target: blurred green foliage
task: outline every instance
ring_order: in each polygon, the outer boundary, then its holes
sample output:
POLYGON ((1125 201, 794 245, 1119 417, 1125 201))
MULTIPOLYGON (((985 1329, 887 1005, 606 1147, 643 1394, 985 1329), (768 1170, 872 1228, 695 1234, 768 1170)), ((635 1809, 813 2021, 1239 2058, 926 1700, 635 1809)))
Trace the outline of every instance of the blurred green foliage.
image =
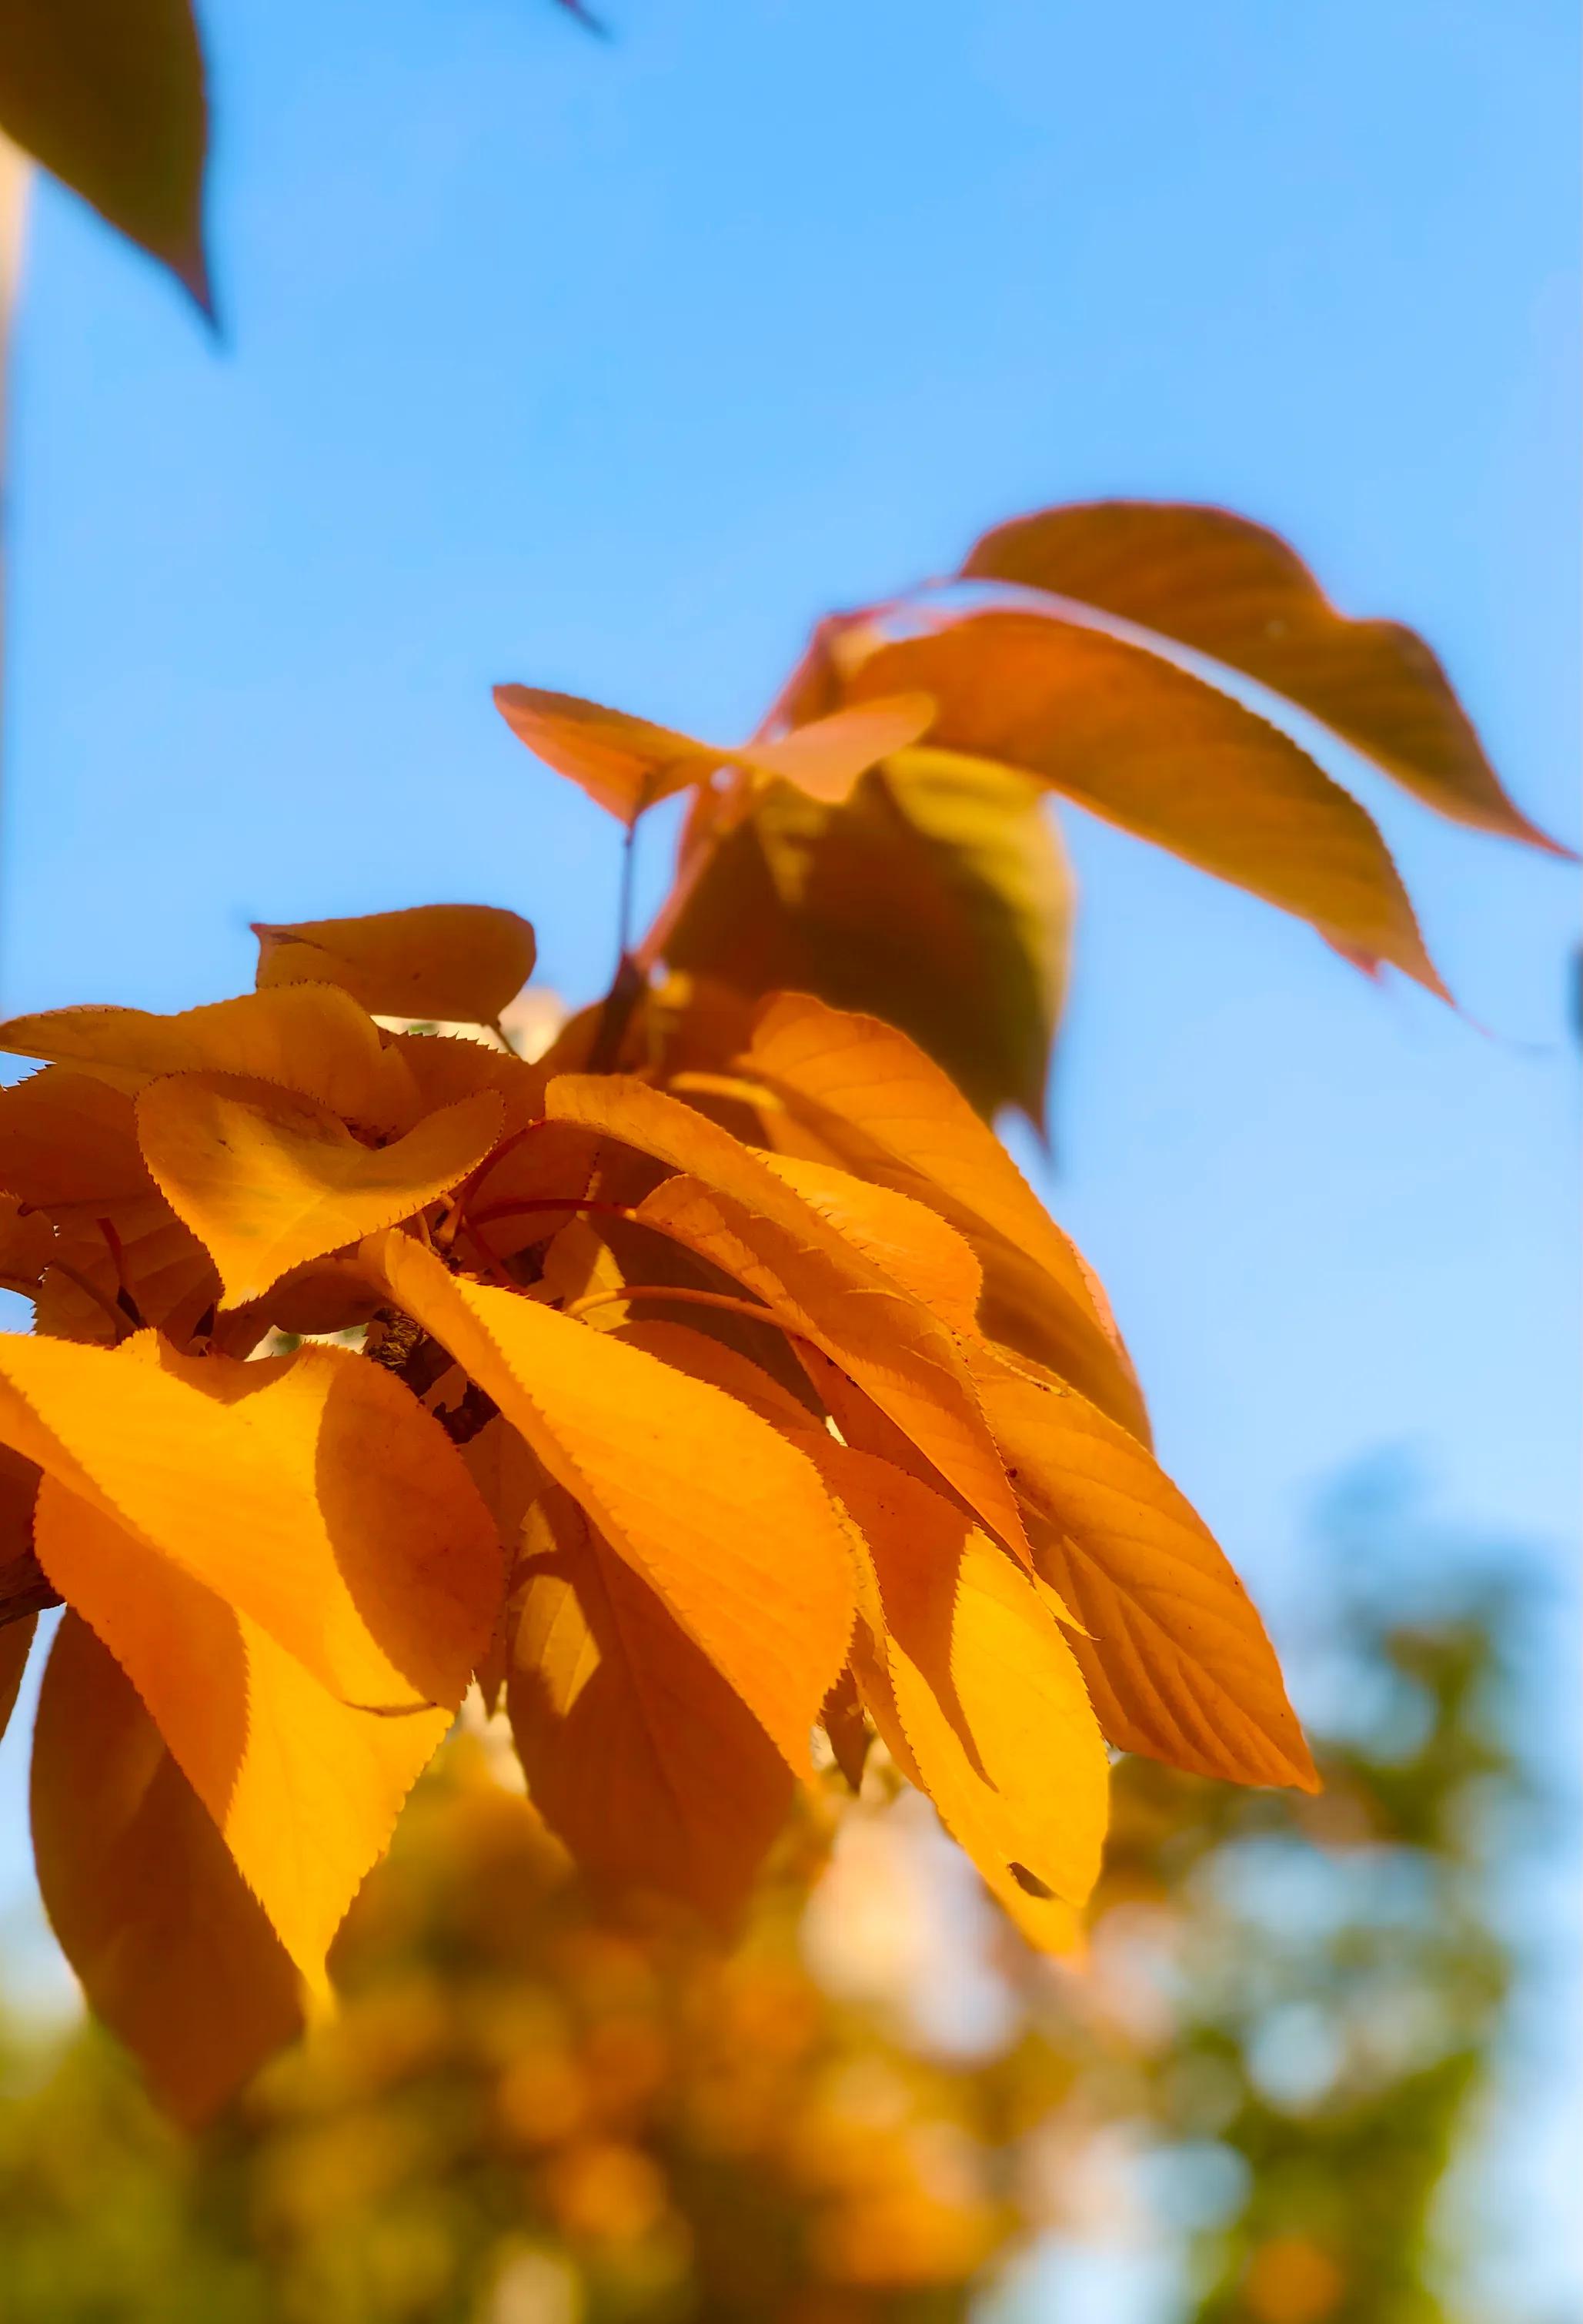
POLYGON ((1112 2201, 1177 2233, 1189 2313, 1201 2324, 1444 2324, 1462 2311, 1441 2292, 1434 2202, 1487 2074, 1512 1967, 1489 1910, 1524 1778, 1499 1711, 1501 1670, 1521 1609, 1514 1591, 1489 1590, 1416 1617, 1362 1599, 1337 1622, 1321 1691, 1337 1707, 1320 1748, 1328 1788, 1314 1801, 1232 1791, 1134 1760, 1117 1768, 1117 1824, 1087 1967, 1038 1961, 962 1895, 933 1917, 964 1925, 921 1975, 937 1989, 919 2017, 918 1898, 944 1862, 916 1811, 875 1772, 829 1863, 834 1803, 811 1803, 785 1842, 739 1949, 722 1960, 676 1918, 614 1927, 595 1917, 524 1801, 502 1783, 488 1732, 459 1735, 409 1812, 393 1858, 367 1886, 337 1948, 345 2008, 301 2051, 275 2062, 205 2142, 189 2147, 160 2121, 108 2040, 88 2030, 41 2052, 12 2034, 0 2075, 0 2318, 20 2324, 931 2324, 962 2316, 1001 2263, 1043 2232, 1091 2232, 1112 2201))

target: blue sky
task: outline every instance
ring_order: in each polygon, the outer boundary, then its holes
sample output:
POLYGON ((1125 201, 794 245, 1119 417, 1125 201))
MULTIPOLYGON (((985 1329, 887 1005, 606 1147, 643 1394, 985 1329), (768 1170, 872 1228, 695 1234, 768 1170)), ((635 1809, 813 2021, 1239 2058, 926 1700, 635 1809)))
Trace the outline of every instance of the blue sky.
MULTIPOLYGON (((751 720, 817 613, 947 568, 986 523, 1045 502, 1116 493, 1219 500, 1285 531, 1345 607, 1414 622, 1442 653, 1519 801, 1576 841, 1575 25, 1561 0, 1336 0, 1307 11, 1256 1, 609 0, 615 40, 594 42, 548 0, 281 0, 208 6, 217 131, 212 232, 225 339, 217 351, 174 290, 58 193, 38 200, 14 374, 0 995, 10 1009, 96 998, 174 1008, 251 982, 248 922, 463 897, 516 904, 538 921, 546 978, 580 998, 607 970, 617 866, 612 825, 511 742, 487 700, 501 678, 571 687, 711 733, 751 720)), ((1565 998, 1577 891, 1565 869, 1446 827, 1339 759, 1385 822, 1464 1016, 1358 978, 1298 925, 1074 814, 1069 825, 1085 894, 1075 995, 1058 1072, 1056 1210, 1104 1273, 1152 1394, 1164 1453, 1281 1619, 1297 1620, 1306 1508, 1340 1466, 1407 1445, 1459 1524, 1531 1541, 1563 1566, 1576 1525, 1576 1065, 1565 998)))

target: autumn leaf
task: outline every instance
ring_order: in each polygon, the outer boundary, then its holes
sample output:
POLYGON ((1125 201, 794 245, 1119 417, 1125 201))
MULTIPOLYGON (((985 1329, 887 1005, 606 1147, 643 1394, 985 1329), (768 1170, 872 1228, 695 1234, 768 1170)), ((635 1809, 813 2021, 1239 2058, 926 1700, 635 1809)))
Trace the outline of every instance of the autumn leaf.
POLYGON ((113 1565, 83 1564, 66 1542, 70 1571, 38 1553, 55 1586, 98 1627, 107 1594, 136 1597, 172 1570, 189 1577, 262 1630, 340 1701, 391 1711, 458 1702, 495 1609, 502 1577, 492 1528, 455 1450, 437 1424, 391 1375, 346 1350, 308 1347, 290 1356, 244 1363, 219 1356, 185 1357, 150 1333, 115 1351, 41 1338, 0 1339, 0 1434, 121 1533, 113 1565))
POLYGON ((319 982, 343 988, 372 1013, 393 1017, 492 1024, 528 981, 536 962, 536 942, 532 926, 511 911, 477 905, 436 905, 355 918, 288 924, 253 923, 261 949, 256 982, 261 990, 303 982, 319 982))
POLYGON ((121 1202, 148 1197, 153 1190, 139 1148, 131 1097, 89 1074, 51 1065, 0 1093, 0 1180, 6 1191, 36 1208, 57 1212, 64 1205, 92 1201, 106 1211, 121 1202))
POLYGON ((416 1086, 400 1054, 349 994, 323 984, 290 986, 245 995, 166 1016, 129 1009, 78 1006, 17 1019, 0 1027, 0 1050, 74 1066, 133 1094, 152 1080, 171 1074, 216 1072, 269 1082, 324 1104, 352 1124, 384 1134, 407 1128, 418 1111, 416 1086))
POLYGON ((508 1683, 510 1715, 533 1801, 582 1864, 619 1891, 642 1886, 681 1896, 713 1920, 731 1923, 790 1806, 794 1780, 787 1761, 726 1680, 628 1562, 607 1548, 571 1497, 548 1483, 529 1526, 508 1683))
POLYGON ((41 1489, 36 1531, 41 1563, 126 1671, 181 1772, 204 1806, 285 1950, 312 1987, 327 1990, 327 1950, 359 1885, 386 1848, 403 1801, 449 1728, 452 1711, 408 1703, 385 1715, 337 1700, 260 1625, 173 1560, 139 1556, 136 1537, 48 1476, 41 1489))
POLYGON ((1026 1506, 1037 1571, 1054 1586, 1089 1635, 1072 1640, 1102 1727, 1110 1742, 1194 1772, 1241 1783, 1317 1787, 1311 1759, 1287 1701, 1277 1662, 1255 1607, 1208 1529, 1138 1442, 1065 1384, 980 1349, 972 1359, 986 1408, 1026 1506))
POLYGON ((781 784, 759 792, 746 819, 723 839, 667 942, 666 959, 676 971, 722 982, 755 999, 786 989, 816 993, 835 1006, 869 1011, 904 1031, 936 1059, 985 1116, 1010 1104, 1043 1124, 1051 1047, 1063 997, 1072 899, 1070 872, 1040 786, 1022 773, 933 750, 904 750, 861 781, 842 807, 825 807, 781 784))
POLYGON ((302 2024, 297 1973, 207 1812, 168 1750, 131 1682, 86 1623, 69 1611, 56 1634, 41 1694, 32 1776, 32 1833, 41 1889, 52 1928, 93 2011, 133 2052, 163 2106, 189 2126, 205 2121, 273 2052, 295 2037, 302 2024))
POLYGON ((739 1693, 793 1766, 803 1766, 818 1706, 844 1658, 854 1604, 849 1547, 816 1476, 800 1453, 755 1415, 716 1390, 680 1377, 646 1354, 517 1294, 450 1277, 439 1260, 409 1239, 389 1234, 370 1252, 397 1303, 435 1335, 518 1429, 555 1481, 577 1501, 610 1547, 630 1564, 739 1693))
POLYGON ((1146 1439, 1146 1416, 1134 1372, 1098 1278, 1036 1198, 1008 1154, 942 1070, 903 1036, 872 1018, 834 1010, 809 995, 786 993, 766 1004, 755 1023, 741 1067, 762 1094, 764 1134, 780 1148, 835 1159, 869 1184, 891 1187, 948 1221, 975 1251, 984 1274, 980 1322, 992 1337, 1016 1338, 1007 1311, 1020 1305, 1038 1333, 1037 1352, 1115 1416, 1146 1439))
POLYGON ((807 1337, 855 1378, 1009 1546, 1023 1549, 1021 1519, 955 1340, 943 1323, 777 1176, 767 1161, 678 1101, 628 1077, 561 1075, 551 1083, 546 1101, 549 1115, 636 1147, 676 1171, 638 1206, 638 1220, 676 1238, 758 1296, 786 1328, 807 1337))
POLYGON ((1254 678, 1326 724, 1429 805, 1453 819, 1560 853, 1567 853, 1521 813, 1504 790, 1436 657, 1416 632, 1394 622, 1348 618, 1331 606, 1311 571, 1278 535, 1220 508, 1178 503, 1115 501, 1052 508, 995 528, 973 546, 961 570, 964 578, 1013 583, 1074 600, 1183 644, 1254 678))
POLYGON ((152 1081, 136 1099, 137 1129, 146 1166, 167 1201, 213 1255, 231 1305, 259 1298, 287 1272, 420 1212, 476 1167, 500 1138, 505 1113, 500 1095, 487 1089, 426 1117, 403 1137, 382 1148, 364 1146, 329 1109, 236 1077, 187 1074, 152 1081))
POLYGON ((599 804, 629 825, 652 804, 705 779, 729 763, 764 779, 782 778, 809 798, 836 802, 845 798, 857 777, 890 753, 918 739, 930 724, 934 707, 927 696, 914 695, 841 710, 773 741, 715 745, 576 696, 521 686, 501 686, 494 689, 494 703, 512 732, 546 763, 577 783, 599 804))
POLYGON ((0 129, 120 231, 169 268, 207 316, 211 311, 201 221, 207 129, 202 57, 189 0, 13 0, 0 14, 0 129))
POLYGON ((1098 1876, 1107 1813, 1109 1762, 1072 1649, 1035 1582, 944 1498, 869 1454, 835 1447, 842 1499, 868 1538, 884 1610, 884 1637, 866 1644, 854 1664, 864 1704, 904 1770, 911 1769, 993 1891, 1035 1941, 1067 1950, 1074 1935, 1071 1908, 1084 1902, 1098 1876))
POLYGON ((1225 695, 1141 648, 1052 615, 994 612, 967 616, 936 632, 881 647, 851 677, 853 698, 926 687, 940 706, 932 740, 937 747, 999 762, 1036 776, 1075 803, 1305 919, 1343 955, 1368 965, 1388 962, 1444 998, 1444 989, 1424 950, 1410 903, 1379 833, 1365 811, 1286 736, 1225 695))

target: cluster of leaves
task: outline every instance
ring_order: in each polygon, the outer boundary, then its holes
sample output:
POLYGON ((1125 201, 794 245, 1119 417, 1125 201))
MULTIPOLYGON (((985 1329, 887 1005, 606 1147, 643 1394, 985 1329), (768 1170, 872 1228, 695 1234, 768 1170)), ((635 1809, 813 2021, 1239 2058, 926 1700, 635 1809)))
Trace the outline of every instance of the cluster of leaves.
MULTIPOLYGON (((1510 1816, 1521 1780, 1490 1692, 1517 1610, 1509 1596, 1404 1615, 1390 1584, 1347 1613, 1348 1734, 1317 1743, 1326 1794, 1311 1802, 1235 1792, 1133 1759, 1118 1769, 1114 1840, 1095 1909, 1094 1977, 1052 1978, 1014 1948, 999 1952, 1001 2033, 979 2056, 941 2058, 871 2001, 833 1998, 809 1970, 804 1905, 830 1826, 829 1803, 813 1798, 759 1889, 745 1943, 727 1960, 663 1914, 618 1931, 593 1914, 557 1849, 469 1735, 452 1743, 336 1941, 341 2018, 271 2068, 196 2150, 162 2129, 105 2043, 78 2041, 43 2081, 19 2053, 0 2117, 0 2218, 16 2324, 93 2313, 140 2324, 340 2318, 352 2324, 500 2324, 524 2313, 643 2324, 687 2314, 727 2324, 945 2324, 1027 2236, 1052 2227, 1091 2234, 1099 2157, 1134 2141, 1197 2190, 1183 2315, 1218 2324, 1440 2324, 1431 2205, 1486 2066, 1509 1964, 1486 1914, 1497 1877, 1481 1840, 1510 1816), (1307 2080, 1277 2074, 1273 2041, 1298 2008, 1309 2031, 1307 2080)), ((850 1850, 814 1911, 895 1924, 850 1850)), ((911 1820, 870 1780, 861 1816, 876 1851, 911 1820)), ((1392 1564, 1390 1538, 1372 1539, 1375 1569, 1392 1564)))
MULTIPOLYGON (((327 1987, 327 1948, 471 1682, 506 1702, 536 1807, 604 1887, 667 1892, 729 1927, 787 1814, 815 1732, 854 1785, 876 1731, 1035 1946, 1068 1948, 1100 1868, 1110 1745, 1245 1784, 1313 1783, 1261 1623, 1210 1536, 1155 1463, 1135 1376, 1099 1285, 942 1065, 877 1012, 869 973, 831 937, 824 874, 870 809, 951 786, 1015 857, 1034 784, 1059 789, 1302 915, 1364 967, 1392 962, 1438 989, 1389 857, 1363 811, 1276 729, 1159 653, 1049 609, 931 613, 915 636, 889 639, 882 610, 826 622, 759 738, 716 747, 563 696, 502 688, 511 724, 629 825, 658 797, 689 794, 675 887, 608 994, 534 1064, 501 1047, 390 1028, 425 1018, 492 1027, 534 964, 532 930, 511 912, 467 905, 261 929, 257 990, 166 1018, 122 1008, 68 1008, 0 1027, 0 1046, 44 1067, 0 1096, 0 1278, 34 1298, 36 1331, 0 1348, 1 1641, 14 1672, 35 1612, 63 1599, 34 1742, 33 1831, 45 1902, 87 1992, 179 2114, 201 2116, 282 2041, 327 1987), (791 803, 817 822, 795 873, 775 858, 791 803), (776 991, 791 945, 811 990, 776 991), (732 930, 746 896, 759 948, 732 930)), ((1525 836, 1425 650, 1401 632, 1340 622, 1279 543, 1213 512, 1061 511, 989 537, 964 569, 1087 586, 1094 615, 1137 614, 1267 679, 1283 638, 1282 682, 1448 811, 1525 836)), ((977 1016, 920 1027, 989 1105, 1035 1097, 993 1060, 1001 996, 966 979, 955 998, 977 1016)), ((936 890, 962 861, 934 835, 936 890)))

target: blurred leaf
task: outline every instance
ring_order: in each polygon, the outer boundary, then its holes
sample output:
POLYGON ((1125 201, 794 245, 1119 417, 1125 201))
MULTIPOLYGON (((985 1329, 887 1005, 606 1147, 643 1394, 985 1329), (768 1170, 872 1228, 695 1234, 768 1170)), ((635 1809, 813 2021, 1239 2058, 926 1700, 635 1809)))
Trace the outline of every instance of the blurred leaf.
POLYGON ((574 696, 518 685, 495 687, 494 703, 512 732, 539 758, 584 788, 594 799, 628 825, 655 802, 705 779, 721 766, 732 764, 767 779, 783 778, 807 796, 833 802, 845 799, 857 778, 890 752, 917 740, 932 721, 934 706, 928 697, 915 695, 837 709, 775 740, 726 745, 710 743, 574 696))
POLYGON ((821 806, 786 785, 770 786, 720 849, 665 950, 668 964, 757 996, 787 989, 814 993, 836 1007, 864 1010, 907 1033, 942 1065, 983 1115, 1010 1104, 1043 1125, 1050 1052, 1064 989, 1072 888, 1064 856, 1035 782, 1011 770, 932 749, 902 751, 861 781, 845 807, 821 806))
POLYGON ((262 2061, 295 2036, 302 2023, 297 1974, 202 1803, 171 1757, 129 1679, 86 1623, 69 1610, 63 1618, 47 1665, 41 1697, 32 1778, 32 1830, 41 1889, 52 1927, 92 2008, 138 2058, 153 2089, 179 2119, 203 2121, 262 2061))
POLYGON ((1408 898, 1376 827, 1363 809, 1287 737, 1226 696, 1146 650, 1051 615, 989 612, 878 650, 851 678, 855 698, 913 688, 932 692, 940 707, 933 735, 942 748, 1002 763, 1039 779, 1090 810, 1309 921, 1337 950, 1367 970, 1388 961, 1443 998, 1445 989, 1425 953, 1408 898))
POLYGON ((1218 507, 1117 500, 1054 508, 998 526, 977 542, 961 568, 964 578, 1008 581, 1074 599, 1179 641, 1262 683, 1321 721, 1430 805, 1453 819, 1565 853, 1523 815, 1503 788, 1436 657, 1418 634, 1397 622, 1345 617, 1328 602, 1311 571, 1277 534, 1218 507))
POLYGON ((202 221, 207 125, 202 56, 189 0, 9 0, 0 11, 0 126, 14 143, 173 272, 207 316, 211 310, 202 221))

